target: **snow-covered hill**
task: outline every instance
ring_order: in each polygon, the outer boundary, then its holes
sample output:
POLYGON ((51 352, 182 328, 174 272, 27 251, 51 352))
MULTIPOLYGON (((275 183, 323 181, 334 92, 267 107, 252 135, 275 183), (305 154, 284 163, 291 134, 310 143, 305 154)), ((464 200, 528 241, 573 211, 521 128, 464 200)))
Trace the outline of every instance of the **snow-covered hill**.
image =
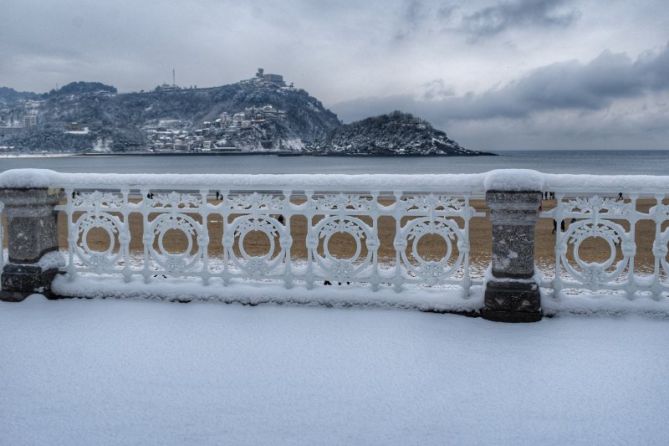
POLYGON ((296 139, 301 142, 298 147, 321 138, 341 124, 336 115, 327 109, 306 91, 269 82, 260 82, 252 79, 225 86, 202 89, 192 88, 159 89, 149 92, 117 94, 115 88, 98 83, 80 82, 69 84, 58 90, 41 95, 30 101, 19 99, 14 95, 0 109, 0 127, 12 125, 11 131, 0 131, 0 145, 15 146, 17 150, 77 151, 88 150, 101 138, 111 141, 111 148, 115 151, 140 150, 148 146, 147 128, 159 128, 167 126, 166 130, 177 129, 193 135, 206 122, 215 122, 224 112, 231 116, 269 106, 281 113, 283 119, 270 122, 251 116, 239 118, 238 132, 231 138, 244 144, 255 145, 255 139, 269 140, 269 145, 293 147, 296 139), (86 126, 90 132, 73 137, 71 130, 86 126), (31 125, 25 118, 31 115, 36 116, 36 122, 31 125))
POLYGON ((425 121, 414 116, 397 112, 345 125, 317 99, 305 91, 287 85, 279 75, 264 75, 260 71, 256 77, 228 85, 209 88, 182 88, 172 85, 158 87, 154 91, 119 94, 115 87, 96 82, 74 82, 45 94, 19 93, 10 89, 0 89, 0 146, 16 151, 78 152, 91 150, 102 143, 114 152, 151 150, 155 151, 278 150, 323 154, 386 155, 479 155, 484 153, 467 150, 425 121))
POLYGON ((313 148, 314 151, 332 154, 389 155, 457 155, 462 156, 491 155, 487 153, 467 150, 448 137, 445 132, 433 128, 429 122, 409 114, 397 111, 387 114, 369 118, 346 125, 339 126, 313 148))

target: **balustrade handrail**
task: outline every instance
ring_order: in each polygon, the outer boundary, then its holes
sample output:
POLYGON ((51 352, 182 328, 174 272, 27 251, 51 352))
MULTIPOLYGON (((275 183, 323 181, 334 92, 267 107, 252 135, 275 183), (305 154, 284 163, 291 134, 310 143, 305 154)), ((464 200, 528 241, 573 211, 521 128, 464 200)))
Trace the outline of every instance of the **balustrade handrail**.
POLYGON ((64 173, 41 169, 16 169, 0 173, 0 188, 19 188, 42 187, 105 189, 140 188, 197 190, 201 189, 256 190, 281 191, 285 190, 302 191, 362 192, 367 191, 379 191, 392 192, 398 190, 404 191, 437 192, 442 191, 466 193, 483 192, 483 174, 429 174, 425 175, 389 174, 364 174, 358 175, 336 174, 152 174, 64 173))
POLYGON ((145 187, 160 189, 184 188, 182 189, 223 188, 245 190, 285 190, 372 191, 396 191, 482 193, 488 190, 533 190, 580 194, 622 193, 629 194, 654 194, 669 190, 669 176, 643 175, 604 175, 544 173, 528 169, 498 169, 483 173, 443 174, 362 174, 358 175, 342 174, 168 174, 67 173, 44 169, 14 169, 0 173, 0 188, 69 187, 98 189, 102 188, 145 187))
MULTIPOLYGON (((389 175, 301 174, 118 174, 64 173, 40 169, 19 169, 0 173, 0 211, 25 206, 24 214, 43 219, 46 211, 34 211, 40 207, 64 212, 67 219, 67 282, 88 275, 112 275, 127 283, 140 279, 146 284, 161 283, 163 278, 199 278, 204 287, 217 282, 224 288, 243 283, 280 283, 284 288, 312 290, 336 282, 372 292, 419 290, 422 294, 452 285, 461 290, 459 299, 472 299, 472 288, 486 283, 470 276, 470 219, 487 215, 475 209, 470 200, 484 196, 493 213, 493 276, 484 279, 496 281, 497 293, 507 293, 507 281, 527 287, 530 282, 547 289, 554 298, 543 302, 554 307, 566 290, 619 291, 630 301, 645 293, 657 301, 665 301, 669 290, 668 228, 669 206, 664 204, 669 196, 669 176, 627 175, 620 176, 548 174, 526 169, 504 169, 472 174, 389 175), (537 217, 556 220, 554 278, 527 281, 532 269, 533 230, 537 217), (637 222, 650 221, 656 225, 653 246, 654 266, 651 274, 640 278, 635 263, 637 222), (602 237, 610 246, 610 255, 604 263, 584 261, 578 253, 583 240, 602 237), (424 259, 417 245, 426 234, 441 237, 448 247, 442 260, 424 259), (327 246, 335 233, 351 235, 356 253, 348 260, 332 255, 327 246), (248 255, 243 245, 249 232, 262 232, 271 245, 268 254, 248 255), (187 251, 171 254, 162 243, 169 230, 181 231, 187 238, 187 251), (305 259, 293 259, 295 220, 298 216, 306 221, 301 238, 307 252, 305 259), (105 231, 110 242, 107 250, 97 251, 86 242, 87 234, 95 228, 105 231), (383 238, 394 247, 394 260, 387 264, 379 260, 379 248, 383 238), (539 210, 540 198, 545 191, 556 200, 556 208, 539 210), (141 236, 143 253, 130 255, 130 240, 141 236), (654 204, 646 212, 636 208, 639 198, 650 197, 654 204), (381 235, 381 218, 391 218, 394 229, 381 235), (130 218, 141 218, 141 234, 132 234, 130 218), (222 226, 217 236, 211 231, 208 219, 213 216, 222 226), (219 237, 220 254, 209 254, 213 238, 219 237), (32 204, 31 190, 40 191, 39 206, 32 204), (494 275, 507 268, 508 278, 494 275)), ((75 295, 78 290, 57 279, 60 291, 75 295)), ((454 307, 475 310, 476 301, 454 307)))

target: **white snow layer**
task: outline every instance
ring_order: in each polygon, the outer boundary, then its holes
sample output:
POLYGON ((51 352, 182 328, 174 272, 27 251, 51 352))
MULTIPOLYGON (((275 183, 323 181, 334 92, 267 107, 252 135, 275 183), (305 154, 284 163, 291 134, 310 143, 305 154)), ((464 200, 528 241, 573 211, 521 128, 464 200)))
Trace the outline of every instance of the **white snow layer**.
POLYGON ((630 193, 663 193, 669 190, 669 176, 631 175, 584 175, 548 174, 526 169, 503 169, 477 174, 437 174, 403 175, 378 174, 362 175, 327 174, 214 174, 191 175, 185 174, 110 174, 88 173, 61 173, 44 169, 15 169, 0 173, 0 188, 60 187, 119 188, 123 186, 141 186, 157 188, 218 188, 276 190, 352 190, 357 191, 378 190, 466 192, 478 193, 488 190, 526 190, 611 193, 625 192, 630 193))
MULTIPOLYGON (((247 304, 272 303, 292 303, 334 306, 379 306, 438 311, 455 311, 464 312, 478 310, 483 306, 483 293, 481 285, 472 285, 470 296, 463 296, 464 292, 460 287, 437 287, 429 288, 413 286, 407 286, 399 293, 390 288, 383 288, 375 292, 370 287, 341 285, 319 286, 309 290, 303 286, 296 286, 288 289, 280 282, 252 282, 238 281, 229 286, 223 286, 221 280, 216 278, 210 279, 210 284, 206 286, 195 280, 172 278, 146 284, 139 278, 126 283, 122 278, 110 276, 81 275, 70 281, 66 276, 57 276, 52 285, 52 290, 59 295, 73 297, 99 298, 108 297, 171 300, 214 300, 229 303, 237 302, 247 304)), ((669 305, 665 306, 669 314, 669 305)))
POLYGON ((37 263, 37 266, 41 267, 44 270, 63 268, 66 266, 67 262, 66 263, 65 253, 60 251, 52 251, 54 252, 49 252, 43 255, 42 256, 37 263))
POLYGON ((666 445, 669 432, 665 409, 669 406, 669 322, 641 317, 558 317, 533 324, 509 325, 458 316, 391 310, 195 304, 182 305, 141 301, 95 300, 47 301, 36 295, 21 304, 0 303, 0 445, 97 445, 425 445, 666 445))
MULTIPOLYGON (((484 288, 479 280, 472 285, 467 296, 461 287, 446 286, 426 287, 407 285, 399 293, 390 288, 383 288, 373 292, 370 287, 341 285, 319 286, 309 289, 299 284, 287 290, 281 282, 269 282, 237 281, 225 287, 219 278, 210 278, 210 285, 204 285, 198 280, 183 278, 169 278, 146 283, 137 277, 126 283, 121 277, 105 275, 80 274, 72 280, 62 275, 55 277, 51 288, 56 294, 69 297, 98 298, 112 297, 117 298, 188 301, 214 301, 255 305, 263 303, 320 305, 333 306, 390 307, 430 311, 475 312, 483 308, 484 288)), ((641 296, 631 300, 613 293, 599 294, 583 291, 578 294, 554 298, 551 290, 542 288, 542 306, 545 314, 551 315, 563 313, 592 314, 615 314, 635 313, 664 318, 669 318, 669 298, 655 300, 648 296, 641 296)), ((537 283, 545 284, 541 274, 538 269, 535 278, 537 283)), ((485 281, 493 277, 487 271, 485 281)), ((495 277, 495 281, 507 281, 495 277)))
POLYGON ((523 169, 504 169, 502 170, 494 170, 485 174, 484 183, 484 190, 513 191, 542 191, 544 186, 544 174, 533 170, 523 169))

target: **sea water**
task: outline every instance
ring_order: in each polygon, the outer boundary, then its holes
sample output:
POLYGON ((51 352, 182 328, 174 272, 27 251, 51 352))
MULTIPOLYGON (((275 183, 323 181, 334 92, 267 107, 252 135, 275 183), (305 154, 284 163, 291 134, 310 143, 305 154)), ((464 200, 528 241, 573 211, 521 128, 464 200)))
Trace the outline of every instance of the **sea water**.
POLYGON ((520 168, 533 169, 548 173, 601 174, 636 174, 669 175, 669 151, 628 150, 624 151, 563 151, 503 151, 497 156, 465 157, 338 157, 290 156, 264 155, 159 156, 125 156, 121 155, 12 158, 0 158, 0 171, 18 168, 43 168, 66 172, 162 173, 341 173, 352 174, 375 173, 400 173, 411 174, 434 173, 474 173, 506 168, 520 168))

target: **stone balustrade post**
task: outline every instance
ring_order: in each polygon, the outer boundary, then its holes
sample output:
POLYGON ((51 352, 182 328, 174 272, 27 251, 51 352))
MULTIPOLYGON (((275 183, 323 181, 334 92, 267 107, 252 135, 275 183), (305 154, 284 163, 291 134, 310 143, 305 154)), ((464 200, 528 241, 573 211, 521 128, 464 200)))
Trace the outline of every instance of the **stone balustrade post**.
POLYGON ((491 275, 486 284, 482 317, 489 320, 508 322, 531 322, 541 320, 542 314, 539 287, 534 278, 534 235, 536 223, 538 219, 542 195, 540 191, 510 191, 488 190, 486 194, 486 202, 489 208, 492 227, 492 256, 491 275))
POLYGON ((9 262, 4 265, 0 280, 0 301, 21 301, 31 294, 39 292, 49 297, 51 283, 60 266, 58 248, 57 214, 54 208, 59 203, 61 192, 44 188, 0 188, 0 201, 4 203, 4 210, 8 224, 6 235, 8 246, 9 262))

